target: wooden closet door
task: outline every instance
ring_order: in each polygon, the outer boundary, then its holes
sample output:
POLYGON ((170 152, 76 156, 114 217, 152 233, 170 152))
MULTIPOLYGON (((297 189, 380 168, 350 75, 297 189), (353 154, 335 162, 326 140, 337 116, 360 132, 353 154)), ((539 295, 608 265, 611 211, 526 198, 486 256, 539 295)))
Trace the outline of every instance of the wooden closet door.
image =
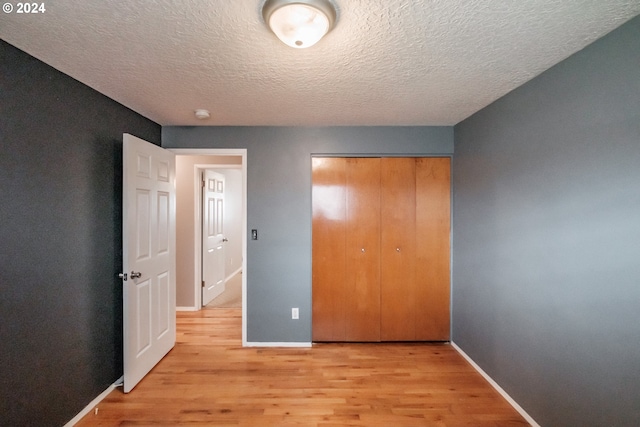
POLYGON ((347 222, 346 199, 346 159, 336 158, 312 158, 312 340, 317 341, 345 341, 345 337, 347 289, 345 285, 346 275, 346 228, 347 222))
POLYGON ((380 341, 380 291, 379 287, 380 239, 380 159, 345 158, 312 158, 312 340, 317 341, 380 341))
POLYGON ((416 251, 416 301, 421 301, 416 320, 416 340, 435 341, 448 341, 450 337, 450 193, 450 158, 417 158, 416 163, 416 210, 417 214, 416 229, 417 246, 416 251))
POLYGON ((380 335, 380 186, 380 158, 349 158, 346 163, 347 189, 346 261, 347 265, 345 286, 347 293, 345 305, 346 341, 380 341, 380 335))
POLYGON ((450 158, 314 158, 312 179, 313 231, 313 290, 312 337, 314 341, 449 341, 450 290, 450 158))
POLYGON ((415 232, 416 220, 416 187, 415 160, 411 158, 383 158, 381 169, 381 319, 381 341, 412 341, 416 339, 415 313, 417 309, 415 272, 416 240, 415 232))

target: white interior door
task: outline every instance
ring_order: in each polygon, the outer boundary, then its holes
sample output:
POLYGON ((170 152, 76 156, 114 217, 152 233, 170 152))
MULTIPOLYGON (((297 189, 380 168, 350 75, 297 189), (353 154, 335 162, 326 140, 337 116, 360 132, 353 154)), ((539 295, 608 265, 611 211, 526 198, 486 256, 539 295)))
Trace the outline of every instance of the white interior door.
POLYGON ((225 290, 225 242, 223 222, 224 216, 224 204, 225 178, 222 174, 206 169, 203 173, 203 221, 202 232, 203 238, 202 249, 202 305, 204 306, 225 290))
POLYGON ((175 154, 128 134, 124 134, 123 141, 123 263, 125 276, 123 282, 123 303, 124 391, 128 392, 175 346, 176 334, 175 311, 175 217, 176 205, 175 174, 175 154))

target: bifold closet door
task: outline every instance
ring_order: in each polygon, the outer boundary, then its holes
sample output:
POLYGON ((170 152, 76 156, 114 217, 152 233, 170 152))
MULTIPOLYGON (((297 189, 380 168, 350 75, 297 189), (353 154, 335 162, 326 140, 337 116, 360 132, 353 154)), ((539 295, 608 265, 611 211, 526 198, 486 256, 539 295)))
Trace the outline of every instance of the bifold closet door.
POLYGON ((312 182, 313 227, 312 298, 312 340, 317 341, 448 341, 450 334, 450 158, 314 158, 312 182))
POLYGON ((312 340, 317 341, 380 341, 380 269, 380 159, 350 158, 312 158, 312 249, 313 253, 312 274, 312 320, 312 340))
POLYGON ((345 283, 348 290, 346 308, 346 341, 380 341, 380 235, 381 219, 379 214, 380 206, 380 158, 348 158, 347 163, 347 189, 346 193, 347 205, 346 249, 346 278, 345 283))
POLYGON ((383 158, 381 164, 381 269, 381 341, 416 341, 416 331, 415 312, 421 306, 417 298, 417 287, 415 271, 416 245, 416 164, 414 158, 383 158))
POLYGON ((381 341, 449 341, 450 307, 449 250, 450 230, 450 158, 386 158, 382 160, 381 229, 381 341))
POLYGON ((416 227, 416 301, 420 301, 416 311, 416 340, 431 341, 450 341, 450 232, 451 228, 450 175, 450 158, 416 158, 416 210, 417 214, 416 227))
POLYGON ((346 225, 347 220, 346 203, 346 160, 339 158, 312 158, 312 331, 312 340, 317 341, 346 341, 345 319, 348 290, 345 283, 346 273, 346 225))

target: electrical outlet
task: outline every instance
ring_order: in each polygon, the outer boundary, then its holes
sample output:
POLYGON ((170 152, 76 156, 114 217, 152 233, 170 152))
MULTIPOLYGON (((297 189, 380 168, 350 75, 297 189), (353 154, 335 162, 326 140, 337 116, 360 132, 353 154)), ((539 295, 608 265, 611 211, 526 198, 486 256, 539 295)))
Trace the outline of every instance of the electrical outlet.
POLYGON ((297 320, 299 319, 299 308, 293 308, 292 307, 291 312, 292 319, 297 320))

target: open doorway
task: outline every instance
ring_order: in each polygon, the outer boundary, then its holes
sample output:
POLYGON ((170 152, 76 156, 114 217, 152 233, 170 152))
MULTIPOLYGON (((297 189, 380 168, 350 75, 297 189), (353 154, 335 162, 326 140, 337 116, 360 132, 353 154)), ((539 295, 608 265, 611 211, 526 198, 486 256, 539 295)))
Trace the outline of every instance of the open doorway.
POLYGON ((202 200, 201 204, 202 218, 202 244, 201 257, 202 292, 201 304, 203 308, 241 308, 242 238, 242 177, 240 165, 219 165, 214 168, 207 168, 202 171, 202 200))
POLYGON ((230 178, 225 181, 225 188, 232 192, 229 197, 237 199, 231 204, 234 206, 232 215, 241 217, 225 234, 230 256, 224 258, 225 269, 224 282, 233 281, 232 285, 239 282, 240 286, 242 317, 242 343, 246 346, 246 274, 241 274, 246 271, 246 205, 246 149, 172 149, 176 156, 177 216, 176 232, 177 236, 176 243, 177 254, 176 261, 177 280, 176 293, 177 311, 197 311, 203 308, 202 282, 203 278, 203 253, 206 249, 206 241, 203 245, 203 173, 207 170, 213 170, 230 178))

